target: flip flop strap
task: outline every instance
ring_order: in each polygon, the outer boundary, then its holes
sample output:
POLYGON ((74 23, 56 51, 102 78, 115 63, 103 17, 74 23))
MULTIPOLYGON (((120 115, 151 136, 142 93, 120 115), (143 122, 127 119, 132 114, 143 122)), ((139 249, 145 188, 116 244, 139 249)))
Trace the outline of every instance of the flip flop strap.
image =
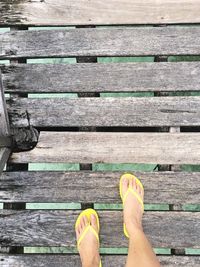
POLYGON ((138 194, 139 193, 136 193, 133 189, 129 188, 128 189, 124 196, 123 201, 123 206, 124 204, 126 199, 129 193, 133 194, 137 199, 141 205, 143 210, 144 210, 144 206, 143 202, 141 198, 138 194))
POLYGON ((97 239, 99 243, 99 237, 95 229, 90 225, 88 225, 83 232, 77 242, 78 248, 80 244, 83 239, 89 230, 91 230, 97 239))

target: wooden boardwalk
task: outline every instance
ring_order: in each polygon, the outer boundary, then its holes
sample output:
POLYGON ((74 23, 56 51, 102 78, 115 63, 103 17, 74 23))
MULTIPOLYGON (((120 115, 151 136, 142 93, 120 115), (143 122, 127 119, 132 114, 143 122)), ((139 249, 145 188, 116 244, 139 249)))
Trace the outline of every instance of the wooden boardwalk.
POLYGON ((128 243, 123 234, 121 202, 119 194, 118 183, 122 171, 94 171, 91 164, 106 163, 116 164, 129 163, 156 164, 156 171, 135 171, 136 175, 141 178, 145 188, 145 204, 158 205, 165 205, 165 210, 146 208, 143 221, 144 229, 154 248, 170 250, 168 255, 158 255, 163 267, 200 267, 200 253, 187 253, 187 249, 200 250, 200 212, 186 210, 187 206, 194 207, 199 206, 200 186, 200 172, 190 172, 182 171, 183 164, 200 165, 200 61, 168 62, 168 56, 189 57, 200 56, 200 2, 195 0, 188 0, 181 4, 174 0, 166 1, 145 0, 139 1, 64 1, 19 1, 12 3, 0 0, 0 27, 10 27, 10 31, 0 34, 0 60, 9 60, 10 64, 0 64, 0 200, 4 207, 0 211, 0 265, 4 267, 64 267, 80 266, 80 260, 76 250, 74 224, 81 209, 103 205, 98 210, 102 227, 100 235, 102 254, 102 262, 105 267, 124 266, 126 257, 125 253, 128 243), (28 171, 28 163, 79 163, 80 171, 28 171), (26 203, 78 203, 80 208, 72 209, 26 209, 26 203), (149 57, 153 57, 155 62, 98 63, 98 57, 149 57), (76 64, 29 64, 28 59, 75 58, 76 64), (26 253, 26 249, 32 247, 63 247, 69 250, 66 254, 58 253, 26 253), (29 98, 28 94, 62 94, 57 98, 29 98), (30 30, 28 26, 71 26, 66 28, 51 29, 35 28, 30 30), (73 98, 61 97, 64 93, 73 93, 73 98), (100 93, 115 93, 110 97, 103 97, 100 93), (5 101, 4 93, 9 93, 10 97, 5 101), (140 97, 135 97, 133 93, 140 93, 140 97), (118 97, 119 93, 124 93, 123 97, 118 97), (6 162, 6 169, 1 172, 6 162), (115 248, 115 253, 108 251, 115 248))

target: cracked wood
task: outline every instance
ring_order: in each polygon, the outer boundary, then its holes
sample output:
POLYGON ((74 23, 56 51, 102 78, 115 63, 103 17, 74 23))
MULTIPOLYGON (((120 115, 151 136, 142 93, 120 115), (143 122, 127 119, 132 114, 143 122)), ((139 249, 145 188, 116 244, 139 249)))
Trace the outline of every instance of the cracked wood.
POLYGON ((200 53, 199 45, 200 41, 200 27, 173 27, 160 27, 114 28, 86 28, 58 30, 40 30, 7 32, 0 35, 0 41, 1 45, 0 50, 0 59, 24 58, 57 57, 67 57, 90 56, 129 56, 182 55, 199 55, 200 53))
POLYGON ((124 132, 70 132, 40 132, 39 140, 35 148, 30 151, 17 153, 13 153, 9 162, 23 163, 34 162, 57 162, 80 163, 105 163, 144 163, 167 164, 200 164, 200 133, 152 133, 142 132, 138 133, 124 132))
MULTIPOLYGON (((64 172, 58 171, 54 172, 50 171, 34 171, 30 172, 6 172, 1 174, 0 181, 0 202, 39 202, 44 203, 49 202, 68 203, 72 202, 77 203, 121 203, 118 187, 119 185, 119 178, 123 172, 109 172, 77 171, 64 172)), ((163 204, 175 204, 179 205, 190 204, 199 204, 200 186, 200 172, 193 173, 185 172, 166 172, 134 172, 135 175, 140 178, 145 188, 145 194, 144 203, 163 204)))
POLYGON ((32 1, 28 0, 9 1, 1 0, 0 5, 1 10, 0 25, 60 25, 89 25, 130 24, 158 24, 167 23, 171 24, 182 23, 200 23, 200 13, 199 15, 200 4, 198 0, 187 0, 180 4, 179 1, 173 0, 133 0, 135 1, 128 0, 124 1, 114 0, 107 1, 103 0, 100 1, 96 0, 91 1, 83 0, 74 1, 70 0, 67 1, 63 0, 56 1, 52 0, 36 0, 32 1))
MULTIPOLYGON (((0 240, 2 246, 59 246, 76 247, 76 239, 74 229, 75 222, 80 211, 60 210, 28 210, 22 211, 0 210, 0 223, 1 227, 0 232, 0 240)), ((144 230, 150 240, 151 240, 153 247, 172 248, 199 248, 200 232, 200 212, 146 212, 144 215, 143 222, 144 230)), ((122 211, 99 211, 101 226, 100 238, 102 247, 127 247, 128 241, 123 233, 123 220, 122 211)))
POLYGON ((151 92, 160 91, 200 91, 200 62, 179 62, 145 63, 141 62, 139 63, 100 63, 63 64, 20 64, 8 66, 4 65, 0 65, 2 73, 5 91, 9 93, 34 93, 87 92, 142 92, 147 91, 151 92))
POLYGON ((200 97, 144 97, 138 98, 124 97, 88 98, 78 98, 30 99, 13 99, 7 102, 11 124, 16 127, 24 127, 27 123, 27 116, 30 124, 34 127, 74 127, 95 126, 99 127, 126 126, 145 127, 168 126, 200 126, 200 97))

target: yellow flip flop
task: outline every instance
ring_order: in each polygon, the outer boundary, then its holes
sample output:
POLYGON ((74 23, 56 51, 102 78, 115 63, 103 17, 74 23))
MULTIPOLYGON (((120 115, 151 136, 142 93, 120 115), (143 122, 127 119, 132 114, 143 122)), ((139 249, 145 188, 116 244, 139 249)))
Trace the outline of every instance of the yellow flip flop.
MULTIPOLYGON (((120 191, 120 196, 122 200, 124 206, 124 204, 126 199, 129 193, 133 194, 137 199, 141 205, 142 210, 144 213, 144 204, 140 196, 139 195, 139 194, 129 187, 127 191, 124 196, 123 198, 122 191, 122 181, 125 177, 129 179, 135 179, 138 186, 139 185, 142 189, 144 192, 144 188, 141 182, 137 177, 130 173, 124 173, 120 178, 120 187, 119 185, 120 191)), ((125 236, 128 238, 129 238, 129 237, 125 224, 123 226, 125 236)))
MULTIPOLYGON (((77 241, 77 250, 81 242, 84 238, 87 233, 87 232, 91 230, 99 242, 99 233, 100 227, 99 218, 97 212, 93 209, 87 209, 83 211, 82 211, 78 217, 75 224, 75 231, 76 229, 80 223, 81 218, 84 216, 86 216, 88 220, 89 224, 88 225, 83 232, 77 241), (91 216, 92 214, 95 215, 97 221, 98 231, 98 232, 96 231, 90 223, 91 221, 91 216)), ((103 267, 102 266, 101 260, 99 266, 99 267, 103 267)))

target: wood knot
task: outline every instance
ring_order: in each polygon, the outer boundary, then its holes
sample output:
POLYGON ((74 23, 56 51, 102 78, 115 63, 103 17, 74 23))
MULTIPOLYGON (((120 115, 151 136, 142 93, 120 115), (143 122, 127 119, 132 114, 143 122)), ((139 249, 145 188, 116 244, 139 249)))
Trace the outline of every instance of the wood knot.
POLYGON ((15 152, 19 152, 26 151, 33 149, 36 145, 38 141, 39 136, 39 132, 34 127, 30 126, 29 128, 11 128, 11 132, 13 140, 13 149, 11 149, 15 152))
POLYGON ((17 50, 15 49, 8 49, 10 50, 5 50, 5 55, 9 56, 16 55, 17 55, 17 50))

